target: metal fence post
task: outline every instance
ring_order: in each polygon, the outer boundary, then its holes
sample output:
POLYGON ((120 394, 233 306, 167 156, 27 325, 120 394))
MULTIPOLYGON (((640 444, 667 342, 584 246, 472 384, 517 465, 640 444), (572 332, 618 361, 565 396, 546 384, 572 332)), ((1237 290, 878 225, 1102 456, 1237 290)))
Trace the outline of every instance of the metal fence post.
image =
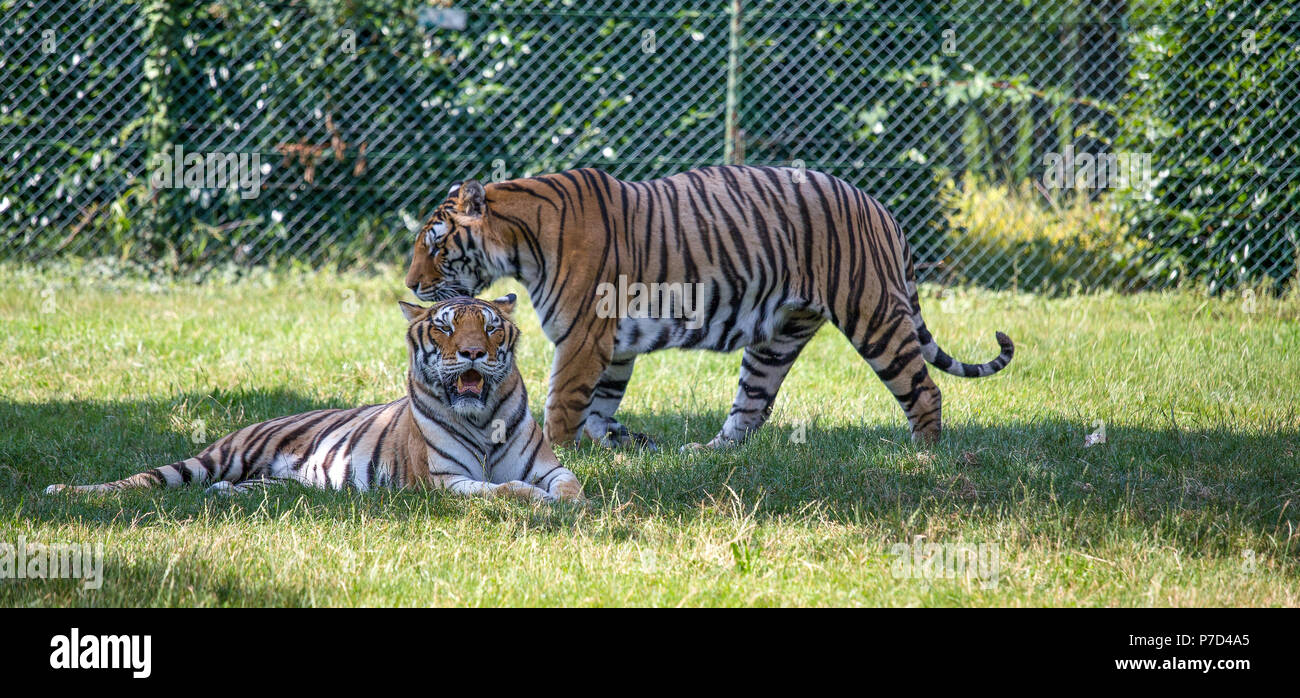
POLYGON ((729 29, 726 101, 726 131, 724 151, 725 164, 743 164, 744 158, 743 132, 739 128, 738 104, 739 77, 739 55, 743 22, 742 11, 742 0, 731 0, 728 12, 730 16, 729 29))

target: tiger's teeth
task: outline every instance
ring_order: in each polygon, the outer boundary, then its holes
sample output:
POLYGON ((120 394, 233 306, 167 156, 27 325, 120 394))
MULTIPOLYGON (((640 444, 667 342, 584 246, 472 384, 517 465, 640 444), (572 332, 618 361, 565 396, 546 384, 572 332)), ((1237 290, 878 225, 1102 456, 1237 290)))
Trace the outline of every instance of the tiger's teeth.
POLYGON ((464 392, 463 376, 457 376, 456 389, 458 393, 464 392))

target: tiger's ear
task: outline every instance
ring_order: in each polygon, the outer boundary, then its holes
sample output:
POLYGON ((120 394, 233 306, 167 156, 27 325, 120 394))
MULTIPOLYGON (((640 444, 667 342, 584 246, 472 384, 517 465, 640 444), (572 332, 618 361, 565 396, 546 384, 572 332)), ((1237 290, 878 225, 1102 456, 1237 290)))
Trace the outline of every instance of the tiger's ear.
POLYGON ((399 305, 406 319, 410 322, 414 322, 422 316, 428 309, 416 304, 410 303, 403 301, 399 301, 399 305))
POLYGON ((456 210, 463 217, 470 219, 478 219, 482 217, 486 208, 486 192, 482 184, 476 180, 466 180, 459 185, 455 191, 457 197, 456 210))
POLYGON ((501 314, 508 320, 512 320, 513 311, 515 311, 517 296, 512 293, 490 302, 497 310, 501 314))

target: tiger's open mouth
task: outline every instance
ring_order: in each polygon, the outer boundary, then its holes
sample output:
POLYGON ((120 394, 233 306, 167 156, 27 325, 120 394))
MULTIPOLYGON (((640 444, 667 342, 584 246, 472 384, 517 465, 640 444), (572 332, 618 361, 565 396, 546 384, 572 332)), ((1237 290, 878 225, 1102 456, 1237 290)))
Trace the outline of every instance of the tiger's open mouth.
POLYGON ((444 384, 449 404, 455 409, 477 411, 486 405, 487 397, 492 387, 485 375, 472 368, 452 378, 448 378, 444 384))
POLYGON ((459 397, 481 397, 484 386, 484 380, 482 375, 473 369, 469 369, 457 377, 455 384, 455 395, 459 397))

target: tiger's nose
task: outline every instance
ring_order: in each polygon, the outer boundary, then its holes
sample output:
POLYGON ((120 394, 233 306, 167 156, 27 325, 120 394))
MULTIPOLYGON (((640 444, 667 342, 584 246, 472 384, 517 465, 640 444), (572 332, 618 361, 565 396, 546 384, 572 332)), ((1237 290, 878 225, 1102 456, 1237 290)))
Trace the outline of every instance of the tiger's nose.
POLYGON ((486 353, 484 349, 480 347, 470 347, 458 350, 458 354, 463 358, 470 360, 476 360, 483 357, 486 353))

